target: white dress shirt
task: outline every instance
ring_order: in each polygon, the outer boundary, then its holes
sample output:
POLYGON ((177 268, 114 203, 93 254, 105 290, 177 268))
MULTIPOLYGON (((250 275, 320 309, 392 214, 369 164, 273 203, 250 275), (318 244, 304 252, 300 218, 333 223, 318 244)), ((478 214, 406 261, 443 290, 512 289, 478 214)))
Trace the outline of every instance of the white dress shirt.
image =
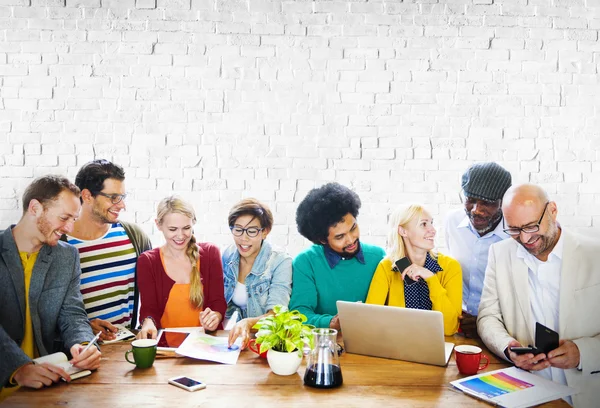
POLYGON ((462 309, 473 316, 477 315, 480 301, 488 258, 489 247, 493 244, 509 237, 502 229, 502 221, 493 230, 482 237, 473 227, 462 207, 449 213, 446 218, 445 231, 448 254, 459 261, 462 269, 463 287, 463 302, 462 309))
MULTIPOLYGON (((518 246, 517 253, 517 257, 522 258, 528 268, 529 293, 531 309, 533 320, 559 333, 559 313, 560 291, 560 282, 563 251, 563 240, 561 236, 545 262, 541 261, 531 254, 521 245, 518 246)), ((563 369, 551 367, 535 372, 535 373, 548 379, 567 386, 565 373, 563 369)), ((571 397, 565 398, 565 400, 572 405, 571 397)))

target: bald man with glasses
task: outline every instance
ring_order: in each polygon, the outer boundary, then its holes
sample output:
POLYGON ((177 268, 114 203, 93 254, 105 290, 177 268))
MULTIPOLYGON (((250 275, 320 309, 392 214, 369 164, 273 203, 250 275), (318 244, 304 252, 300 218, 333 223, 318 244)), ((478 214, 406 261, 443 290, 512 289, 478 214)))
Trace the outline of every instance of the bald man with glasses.
POLYGON ((580 392, 565 400, 576 407, 593 407, 600 399, 600 319, 595 315, 600 308, 600 270, 598 263, 600 244, 597 240, 576 234, 560 226, 557 220, 558 209, 556 203, 550 200, 544 190, 537 186, 528 184, 509 188, 503 199, 504 231, 513 238, 491 245, 477 322, 478 332, 489 349, 522 369, 529 370, 555 382, 578 388, 580 392), (557 348, 547 353, 517 355, 509 349, 513 347, 534 345, 536 322, 541 324, 559 333, 560 342, 557 348))
POLYGON ((136 279, 136 264, 138 256, 145 251, 151 249, 151 244, 146 234, 134 224, 119 220, 119 215, 126 207, 125 174, 123 168, 106 160, 94 160, 84 165, 77 174, 75 183, 81 191, 82 210, 79 219, 75 222, 73 231, 62 238, 79 250, 82 273, 81 278, 81 290, 87 314, 94 333, 102 332, 100 340, 114 340, 118 331, 117 324, 129 328, 135 328, 138 318, 137 314, 139 297, 136 279))

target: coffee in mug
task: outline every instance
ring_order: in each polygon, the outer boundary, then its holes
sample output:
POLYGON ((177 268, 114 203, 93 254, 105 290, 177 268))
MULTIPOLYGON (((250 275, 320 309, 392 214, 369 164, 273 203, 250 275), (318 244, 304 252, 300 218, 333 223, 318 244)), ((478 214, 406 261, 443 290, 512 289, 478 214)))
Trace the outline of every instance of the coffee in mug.
POLYGON ((131 343, 133 349, 126 351, 125 356, 126 360, 131 364, 135 364, 137 368, 148 368, 152 366, 155 359, 156 354, 157 350, 157 339, 138 339, 131 343), (129 360, 129 355, 133 352, 133 361, 129 360))
POLYGON ((482 349, 476 346, 468 345, 461 345, 454 348, 457 367, 460 373, 467 375, 474 375, 479 371, 486 368, 489 364, 489 360, 487 356, 482 353, 482 349), (483 358, 486 361, 481 365, 483 358))

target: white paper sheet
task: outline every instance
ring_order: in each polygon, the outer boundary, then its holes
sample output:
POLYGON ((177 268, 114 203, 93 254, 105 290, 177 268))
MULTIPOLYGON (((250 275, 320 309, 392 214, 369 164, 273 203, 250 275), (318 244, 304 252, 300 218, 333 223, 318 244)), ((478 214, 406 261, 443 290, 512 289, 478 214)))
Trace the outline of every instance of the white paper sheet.
POLYGON ((465 393, 474 397, 502 407, 515 408, 529 407, 561 398, 577 393, 577 389, 556 383, 534 374, 514 367, 483 373, 451 382, 452 385, 465 393))
POLYGON ((201 332, 192 332, 176 351, 177 354, 192 358, 217 362, 227 364, 236 364, 241 350, 241 339, 238 338, 232 347, 228 348, 228 337, 217 337, 205 334, 201 332))

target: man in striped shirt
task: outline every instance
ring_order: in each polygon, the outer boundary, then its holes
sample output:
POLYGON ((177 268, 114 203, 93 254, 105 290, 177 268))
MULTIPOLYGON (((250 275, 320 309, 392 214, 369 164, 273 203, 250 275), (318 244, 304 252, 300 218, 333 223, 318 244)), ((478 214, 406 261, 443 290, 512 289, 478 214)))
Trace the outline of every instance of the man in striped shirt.
POLYGON ((102 330, 101 340, 113 340, 118 330, 116 324, 132 328, 136 326, 139 297, 136 282, 136 267, 137 257, 143 252, 151 248, 151 244, 146 234, 137 225, 118 220, 120 212, 125 209, 125 174, 123 168, 106 160, 95 160, 84 165, 77 174, 75 183, 81 190, 82 211, 71 234, 66 235, 67 242, 75 246, 79 250, 82 273, 81 278, 81 290, 87 314, 94 333, 102 330))

